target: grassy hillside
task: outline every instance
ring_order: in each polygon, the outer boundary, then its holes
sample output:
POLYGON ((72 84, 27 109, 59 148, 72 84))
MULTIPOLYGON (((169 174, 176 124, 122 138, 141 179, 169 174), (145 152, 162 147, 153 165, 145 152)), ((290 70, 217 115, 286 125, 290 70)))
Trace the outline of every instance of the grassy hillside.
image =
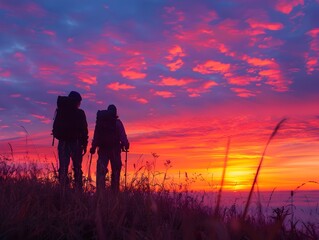
POLYGON ((293 227, 286 228, 283 223, 289 212, 284 208, 274 209, 273 215, 267 218, 261 215, 257 219, 248 215, 243 218, 243 213, 237 211, 235 205, 216 210, 205 207, 199 199, 195 199, 188 192, 170 192, 167 188, 156 192, 147 187, 147 181, 135 179, 134 187, 116 194, 108 190, 100 194, 96 194, 91 187, 82 193, 77 192, 72 189, 61 189, 57 183, 54 174, 46 174, 34 167, 25 169, 9 165, 7 161, 1 161, 0 166, 0 239, 193 239, 319 239, 319 234, 316 226, 309 224, 304 224, 304 229, 298 230, 293 227))

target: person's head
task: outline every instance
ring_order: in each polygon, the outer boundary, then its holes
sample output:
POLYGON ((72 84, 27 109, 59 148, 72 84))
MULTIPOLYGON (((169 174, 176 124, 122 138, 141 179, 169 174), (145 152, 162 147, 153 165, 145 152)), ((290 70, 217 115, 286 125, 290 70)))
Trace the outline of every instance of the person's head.
POLYGON ((115 105, 114 104, 110 104, 107 109, 110 113, 111 111, 111 113, 114 117, 118 117, 117 114, 117 109, 115 105))
POLYGON ((71 98, 76 102, 78 107, 80 106, 82 99, 81 95, 79 93, 75 91, 71 91, 68 96, 69 97, 71 98))

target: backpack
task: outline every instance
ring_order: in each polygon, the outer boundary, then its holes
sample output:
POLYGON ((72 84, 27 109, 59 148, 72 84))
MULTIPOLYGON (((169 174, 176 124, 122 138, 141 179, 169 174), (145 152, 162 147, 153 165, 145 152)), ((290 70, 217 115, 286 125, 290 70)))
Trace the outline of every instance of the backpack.
POLYGON ((76 124, 77 122, 77 111, 78 113, 77 103, 74 99, 67 96, 58 96, 57 101, 57 107, 53 124, 53 128, 52 133, 53 137, 59 140, 65 140, 76 139, 78 136, 78 128, 76 124))
POLYGON ((106 110, 99 110, 97 113, 95 130, 94 133, 94 140, 97 146, 102 147, 109 148, 113 148, 117 146, 119 146, 119 138, 118 133, 116 128, 116 124, 117 118, 110 111, 106 110))

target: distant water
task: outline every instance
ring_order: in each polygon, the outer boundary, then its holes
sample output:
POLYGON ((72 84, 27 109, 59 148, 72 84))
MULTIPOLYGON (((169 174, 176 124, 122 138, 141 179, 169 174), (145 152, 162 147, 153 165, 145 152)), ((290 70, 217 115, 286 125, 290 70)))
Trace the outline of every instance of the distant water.
MULTIPOLYGON (((319 191, 305 191, 297 190, 291 196, 291 191, 287 191, 261 192, 259 194, 255 192, 252 197, 249 209, 249 214, 258 217, 258 206, 261 202, 261 209, 264 216, 268 217, 275 216, 273 209, 285 207, 289 214, 286 218, 286 224, 292 220, 294 222, 299 221, 301 226, 301 222, 305 223, 309 222, 319 224, 319 191)), ((243 212, 249 193, 247 192, 222 192, 221 201, 221 207, 230 208, 232 205, 236 206, 236 210, 239 212, 243 212)), ((216 206, 217 198, 217 191, 212 193, 205 193, 203 201, 204 205, 214 208, 216 206)), ((196 196, 201 197, 203 193, 196 196)))

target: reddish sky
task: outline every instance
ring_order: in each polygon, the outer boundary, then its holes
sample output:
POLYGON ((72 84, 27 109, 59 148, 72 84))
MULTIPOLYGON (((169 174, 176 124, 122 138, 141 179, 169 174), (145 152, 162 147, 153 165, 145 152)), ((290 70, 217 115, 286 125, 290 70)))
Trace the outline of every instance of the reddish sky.
MULTIPOLYGON (((319 1, 288 0, 270 1, 211 1, 207 0, 187 1, 154 0, 132 1, 127 0, 78 2, 74 0, 58 1, 33 1, 1 0, 0 5, 0 90, 0 154, 11 157, 10 144, 13 149, 15 161, 36 161, 55 162, 55 147, 51 147, 50 133, 57 95, 67 95, 72 89, 80 92, 84 99, 81 106, 86 113, 92 139, 96 110, 105 109, 111 102, 118 107, 120 119, 124 122, 131 145, 129 171, 134 165, 153 160, 152 153, 160 155, 156 162, 157 169, 163 172, 165 160, 171 160, 173 166, 168 170, 171 180, 185 179, 185 173, 197 179, 192 188, 208 189, 219 184, 228 138, 231 141, 225 187, 232 190, 248 189, 252 181, 264 147, 275 125, 283 118, 287 120, 271 143, 266 154, 258 183, 259 189, 266 190, 275 188, 291 190, 308 181, 319 181, 319 119, 318 114, 319 92, 319 1)), ((318 184, 308 183, 303 188, 319 189, 318 184)))

